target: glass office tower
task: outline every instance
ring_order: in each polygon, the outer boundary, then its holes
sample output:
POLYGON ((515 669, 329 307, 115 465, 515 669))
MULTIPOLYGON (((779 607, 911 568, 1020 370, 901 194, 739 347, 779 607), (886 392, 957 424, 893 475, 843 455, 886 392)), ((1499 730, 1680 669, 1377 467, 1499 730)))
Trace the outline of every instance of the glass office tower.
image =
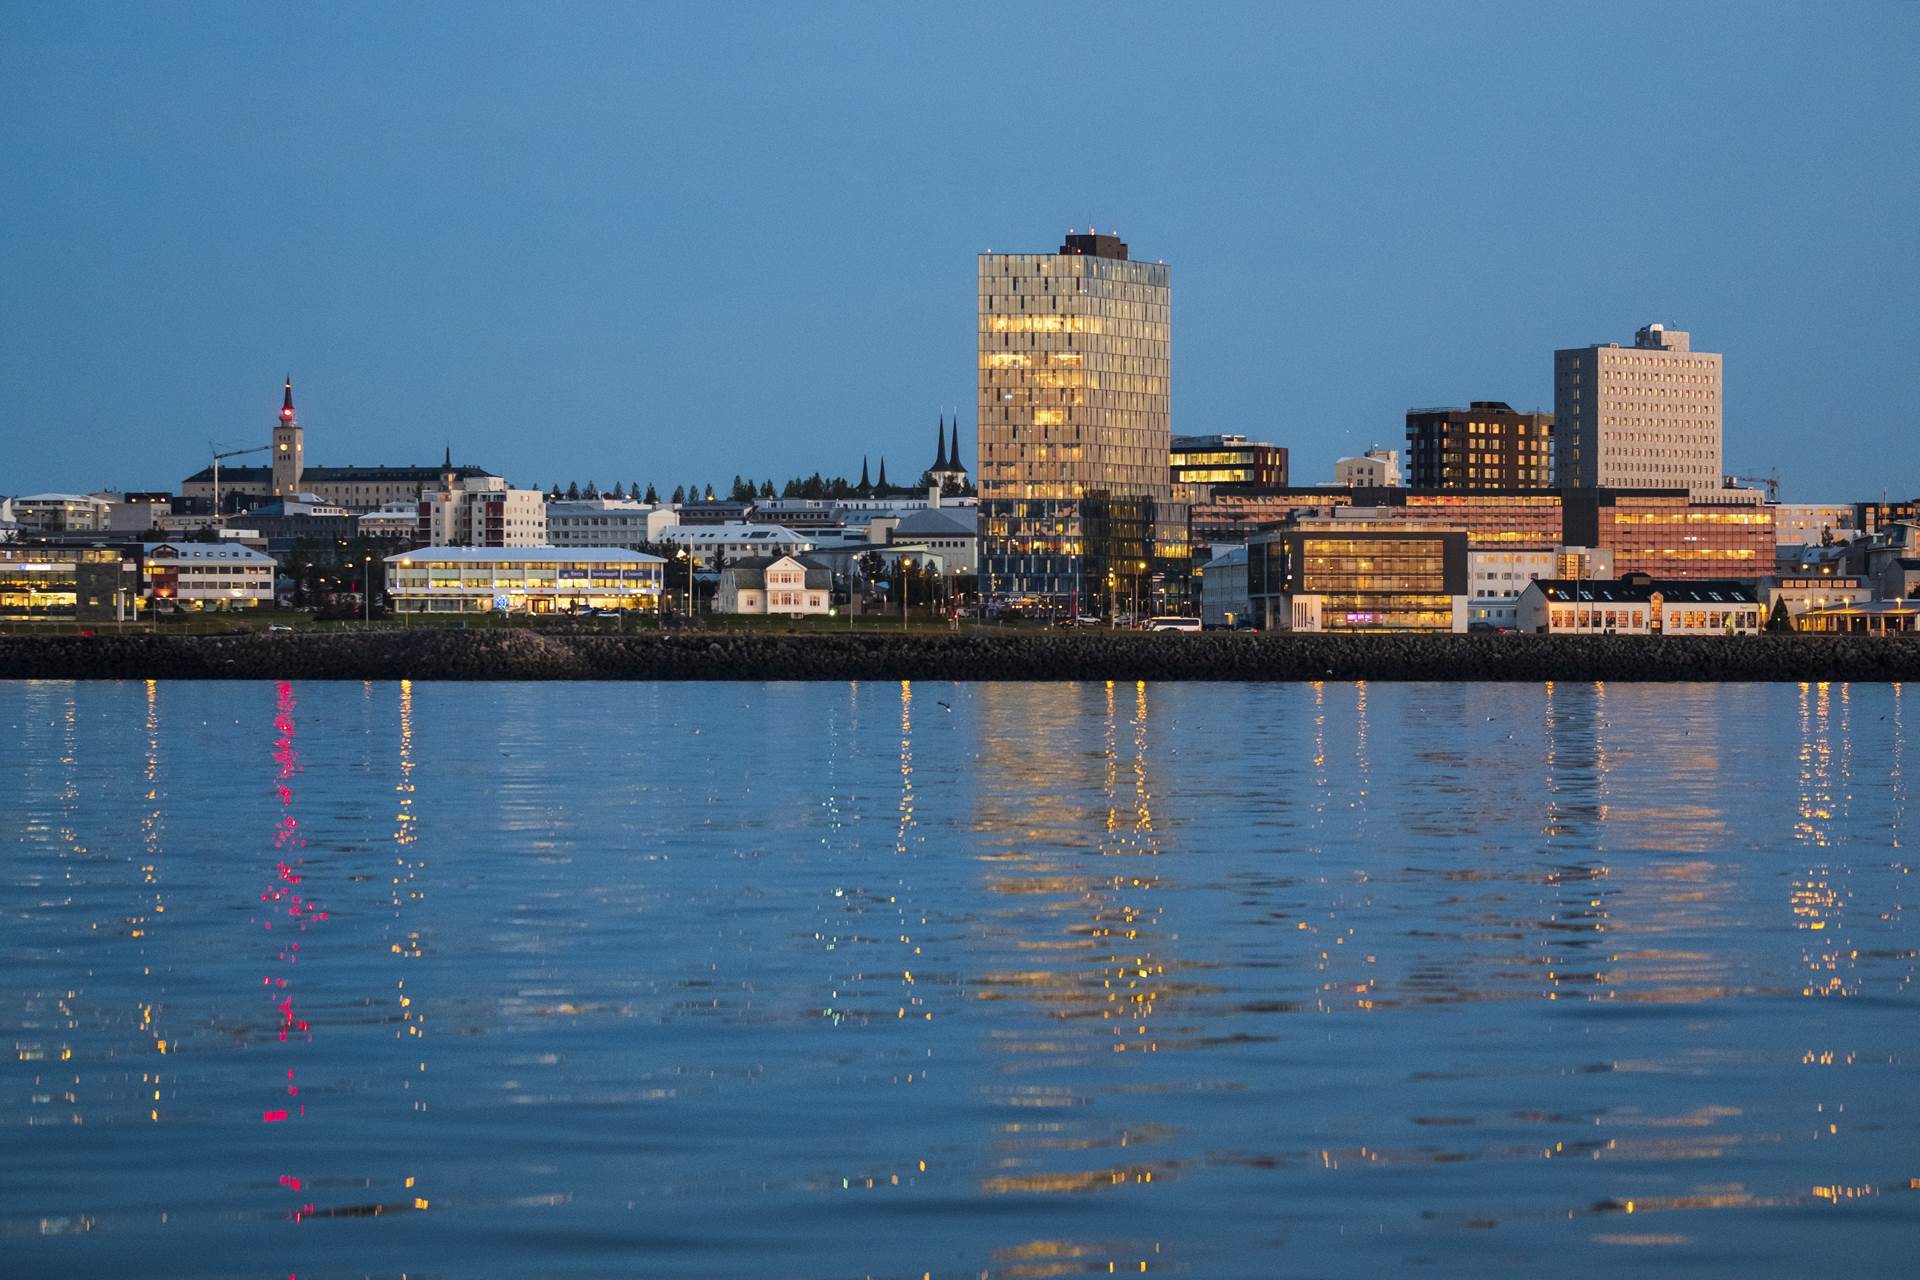
POLYGON ((1119 559, 1087 545, 1089 509, 1099 530, 1103 504, 1136 505, 1171 499, 1169 384, 1170 320, 1169 270, 1165 264, 1131 261, 1127 246, 1113 235, 1069 234, 1057 254, 983 254, 979 259, 978 481, 984 542, 983 589, 998 598, 1080 609, 1108 592, 1105 562, 1119 559), (1092 582, 1087 557, 1100 563, 1101 581, 1092 582))

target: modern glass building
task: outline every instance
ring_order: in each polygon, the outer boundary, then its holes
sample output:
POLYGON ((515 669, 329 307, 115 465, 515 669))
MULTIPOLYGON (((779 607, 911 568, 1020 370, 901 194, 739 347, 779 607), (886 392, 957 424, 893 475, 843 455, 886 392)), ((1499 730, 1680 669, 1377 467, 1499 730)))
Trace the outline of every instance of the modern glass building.
POLYGON ((1463 531, 1430 521, 1339 519, 1303 521, 1252 537, 1248 544, 1248 592, 1250 609, 1266 628, 1308 631, 1395 632, 1454 632, 1467 630, 1467 537, 1463 531))
POLYGON ((1255 490, 1285 489, 1289 483, 1288 450, 1268 443, 1255 442, 1242 435, 1173 436, 1170 461, 1173 482, 1255 490))
POLYGON ((1101 555, 1097 583, 1089 563, 1087 515, 1093 509, 1096 525, 1117 526, 1139 543, 1136 513, 1141 505, 1170 501, 1170 291, 1167 265, 1130 260, 1127 245, 1112 235, 1070 234, 1054 254, 982 254, 979 260, 978 466, 985 592, 997 598, 1082 608, 1109 594, 1108 570, 1151 576, 1150 556, 1101 555), (1098 515, 1102 504, 1115 506, 1110 520, 1098 515))

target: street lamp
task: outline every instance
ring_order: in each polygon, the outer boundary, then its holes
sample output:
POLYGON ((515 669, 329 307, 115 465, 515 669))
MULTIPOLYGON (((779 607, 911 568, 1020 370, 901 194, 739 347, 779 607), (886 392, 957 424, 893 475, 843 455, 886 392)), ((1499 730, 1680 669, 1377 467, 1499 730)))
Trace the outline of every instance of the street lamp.
POLYGON ((687 614, 690 620, 694 617, 696 604, 694 589, 694 558, 690 550, 684 547, 676 552, 676 558, 684 558, 687 562, 688 583, 687 594, 687 614))
POLYGON ((900 579, 901 591, 903 634, 908 630, 908 584, 912 561, 911 557, 902 556, 898 561, 899 571, 896 576, 900 579))
POLYGON ((370 630, 371 587, 370 570, 371 555, 363 555, 363 573, 362 578, 364 613, 364 623, 370 630))

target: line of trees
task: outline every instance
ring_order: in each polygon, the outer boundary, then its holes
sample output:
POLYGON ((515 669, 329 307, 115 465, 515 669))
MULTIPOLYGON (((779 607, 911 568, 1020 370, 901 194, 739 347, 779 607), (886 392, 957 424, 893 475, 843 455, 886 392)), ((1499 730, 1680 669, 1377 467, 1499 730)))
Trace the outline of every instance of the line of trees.
MULTIPOLYGON (((695 483, 676 486, 666 501, 681 503, 723 500, 747 503, 779 497, 820 500, 840 500, 862 496, 860 485, 842 476, 825 477, 817 471, 809 476, 791 478, 777 488, 772 478, 757 482, 736 474, 727 490, 718 490, 714 485, 695 483)), ((572 480, 563 487, 557 482, 545 492, 551 500, 611 499, 631 499, 652 504, 662 500, 654 485, 615 483, 610 490, 602 491, 592 479, 583 482, 572 480)), ((945 496, 973 496, 976 491, 971 483, 949 477, 941 489, 945 496)), ((887 485, 887 492, 923 492, 934 483, 931 471, 923 472, 914 486, 887 485)), ((877 487, 869 485, 867 493, 881 492, 877 487)))

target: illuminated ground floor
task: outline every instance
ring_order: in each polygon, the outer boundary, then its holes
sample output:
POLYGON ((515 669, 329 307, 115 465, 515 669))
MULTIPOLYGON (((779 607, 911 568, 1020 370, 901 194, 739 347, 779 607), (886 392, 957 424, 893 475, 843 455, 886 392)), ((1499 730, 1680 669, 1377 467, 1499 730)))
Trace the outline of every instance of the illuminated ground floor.
POLYGON ((1920 635, 1920 600, 1876 601, 1838 607, 1809 609, 1794 619, 1795 630, 1814 633, 1857 635, 1920 635))
POLYGON ((475 614, 494 612, 545 615, 608 611, 658 611, 665 563, 661 557, 615 548, 496 548, 430 547, 386 557, 388 594, 396 613, 475 614))

